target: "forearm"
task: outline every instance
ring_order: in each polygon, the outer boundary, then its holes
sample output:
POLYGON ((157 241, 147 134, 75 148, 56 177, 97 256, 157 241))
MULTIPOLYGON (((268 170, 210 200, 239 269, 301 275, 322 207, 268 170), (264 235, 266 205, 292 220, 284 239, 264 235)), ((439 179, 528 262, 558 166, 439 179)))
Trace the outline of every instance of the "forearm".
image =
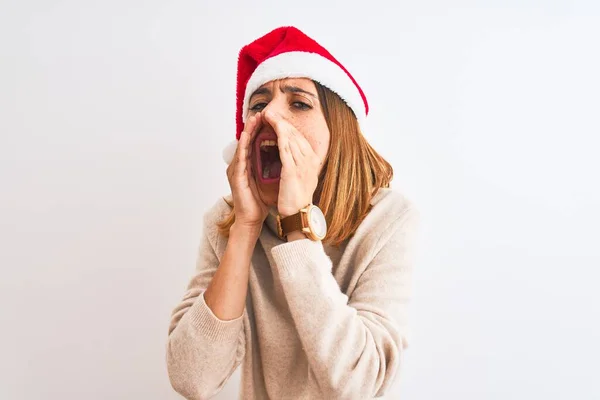
POLYGON ((366 324, 359 312, 348 304, 348 297, 341 292, 337 283, 331 273, 331 261, 317 244, 307 240, 288 244, 275 250, 273 254, 277 265, 277 277, 283 291, 312 371, 324 397, 333 398, 372 398, 382 386, 386 377, 391 374, 388 366, 397 364, 398 351, 390 341, 388 334, 375 324, 366 324), (391 360, 386 360, 381 354, 385 354, 391 360))
POLYGON ((227 294, 219 297, 221 291, 236 293, 236 288, 229 289, 226 282, 243 279, 244 266, 238 260, 243 260, 250 244, 243 246, 245 235, 241 235, 233 230, 227 257, 219 259, 216 250, 216 243, 211 243, 209 237, 217 235, 215 223, 221 218, 217 209, 212 211, 204 219, 205 229, 200 245, 196 271, 181 302, 173 312, 170 326, 167 353, 167 366, 170 380, 174 389, 188 399, 203 399, 210 398, 220 391, 224 384, 239 365, 245 354, 245 337, 243 315, 243 308, 234 317, 232 312, 231 317, 220 311, 220 301, 229 302, 227 294), (211 296, 213 306, 219 313, 217 317, 208 304, 208 296, 204 297, 216 274, 211 296))
POLYGON ((351 397, 370 398, 383 394, 394 378, 399 367, 402 351, 406 344, 406 311, 410 296, 410 280, 413 246, 417 218, 414 212, 405 212, 385 229, 373 249, 374 256, 368 263, 349 299, 341 290, 331 271, 331 261, 320 244, 306 240, 295 241, 274 247, 272 251, 276 267, 275 274, 282 289, 315 378, 320 388, 330 398, 342 398, 351 397))
POLYGON ((226 321, 238 318, 242 315, 245 306, 248 284, 250 262, 256 242, 260 233, 260 227, 252 227, 238 226, 234 223, 230 230, 230 234, 226 249, 219 265, 204 295, 205 302, 217 318, 226 321))

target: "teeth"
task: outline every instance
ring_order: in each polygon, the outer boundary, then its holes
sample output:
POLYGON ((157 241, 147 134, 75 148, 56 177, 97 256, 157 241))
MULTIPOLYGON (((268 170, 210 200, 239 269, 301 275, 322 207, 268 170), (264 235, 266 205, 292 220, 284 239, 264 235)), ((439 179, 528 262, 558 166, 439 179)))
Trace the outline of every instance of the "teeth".
POLYGON ((273 140, 266 140, 262 142, 261 142, 260 146, 261 148, 269 146, 277 146, 277 141, 273 140))

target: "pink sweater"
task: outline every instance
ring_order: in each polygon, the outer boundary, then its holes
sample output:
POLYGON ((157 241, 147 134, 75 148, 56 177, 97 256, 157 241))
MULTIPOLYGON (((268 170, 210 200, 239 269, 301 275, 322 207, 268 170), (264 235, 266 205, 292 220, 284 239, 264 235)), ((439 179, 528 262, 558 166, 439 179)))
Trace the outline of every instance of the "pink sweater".
POLYGON ((242 316, 232 321, 220 321, 205 303, 203 294, 219 264, 228 240, 217 233, 216 224, 231 209, 222 198, 205 214, 204 227, 195 274, 191 279, 181 302, 173 311, 169 332, 166 357, 170 381, 175 390, 188 399, 208 399, 218 393, 237 367, 242 364, 241 399, 365 399, 381 396, 396 378, 407 343, 407 310, 410 298, 415 234, 418 222, 418 214, 406 198, 390 189, 383 189, 374 197, 372 209, 355 234, 338 248, 327 246, 307 239, 290 242, 282 241, 275 233, 274 217, 269 216, 256 244, 252 258, 246 307, 242 316))

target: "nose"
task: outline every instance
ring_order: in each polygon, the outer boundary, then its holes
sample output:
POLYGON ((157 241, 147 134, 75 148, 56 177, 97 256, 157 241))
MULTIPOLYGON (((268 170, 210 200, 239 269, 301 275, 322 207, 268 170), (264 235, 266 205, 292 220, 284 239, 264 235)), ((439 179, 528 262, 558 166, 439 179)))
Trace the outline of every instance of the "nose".
POLYGON ((263 109, 262 112, 263 114, 269 110, 271 110, 277 114, 285 116, 288 111, 287 99, 285 94, 281 92, 278 88, 273 88, 275 93, 273 97, 263 109))
POLYGON ((285 118, 287 110, 286 107, 286 100, 279 98, 275 98, 271 99, 267 105, 260 111, 263 116, 260 130, 261 133, 270 133, 275 134, 275 129, 268 120, 264 116, 268 112, 273 112, 284 117, 285 118))
POLYGON ((283 108, 276 103, 278 103, 277 99, 274 98, 265 106, 261 112, 264 115, 270 112, 279 113, 281 113, 282 109, 283 108))

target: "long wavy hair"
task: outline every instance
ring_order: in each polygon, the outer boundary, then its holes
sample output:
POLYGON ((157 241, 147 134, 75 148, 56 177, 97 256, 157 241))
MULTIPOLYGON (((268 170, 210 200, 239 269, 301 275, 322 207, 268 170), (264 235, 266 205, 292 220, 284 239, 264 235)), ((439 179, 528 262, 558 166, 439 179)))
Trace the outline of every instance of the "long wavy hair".
MULTIPOLYGON (((353 235, 370 210, 372 197, 376 195, 379 189, 388 187, 393 178, 393 168, 382 156, 377 153, 362 134, 354 113, 338 95, 314 80, 321 106, 330 134, 330 142, 326 160, 320 174, 312 202, 324 212, 328 228, 324 243, 337 246, 353 235)), ((218 225, 219 232, 227 237, 235 218, 235 211, 233 207, 231 211, 218 225)))

